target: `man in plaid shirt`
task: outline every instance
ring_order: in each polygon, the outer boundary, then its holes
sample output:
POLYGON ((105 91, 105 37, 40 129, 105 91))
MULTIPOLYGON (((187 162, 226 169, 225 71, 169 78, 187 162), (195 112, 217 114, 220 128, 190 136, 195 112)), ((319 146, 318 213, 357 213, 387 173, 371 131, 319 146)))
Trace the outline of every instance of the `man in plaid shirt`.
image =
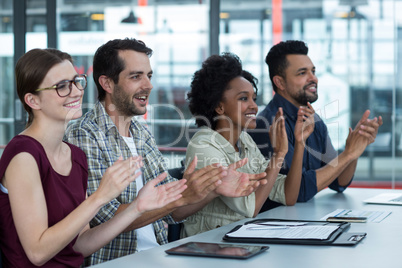
MULTIPOLYGON (((92 227, 107 221, 115 215, 124 210, 135 199, 140 188, 149 181, 160 176, 166 176, 163 184, 176 179, 166 173, 167 168, 162 155, 158 149, 154 139, 149 130, 137 121, 133 116, 146 114, 147 101, 152 88, 151 80, 152 74, 149 58, 152 54, 152 50, 141 41, 126 38, 113 40, 108 42, 100 47, 95 54, 93 65, 93 77, 98 90, 98 101, 93 108, 81 118, 68 126, 66 133, 65 140, 78 146, 86 153, 89 168, 88 189, 89 195, 95 192, 106 169, 110 166, 120 157, 124 159, 133 155, 141 156, 144 164, 141 176, 115 199, 101 209, 91 222, 92 227)), ((266 174, 251 175, 237 172, 236 169, 245 164, 245 160, 228 167, 211 166, 195 171, 196 158, 185 172, 183 177, 187 180, 187 188, 180 199, 161 209, 152 211, 144 214, 130 225, 127 229, 107 245, 85 260, 85 266, 89 266, 154 247, 158 245, 167 243, 167 232, 162 220, 168 223, 177 223, 199 210, 218 195, 222 195, 234 197, 247 195, 256 190, 259 184, 266 181, 257 181, 266 174)))

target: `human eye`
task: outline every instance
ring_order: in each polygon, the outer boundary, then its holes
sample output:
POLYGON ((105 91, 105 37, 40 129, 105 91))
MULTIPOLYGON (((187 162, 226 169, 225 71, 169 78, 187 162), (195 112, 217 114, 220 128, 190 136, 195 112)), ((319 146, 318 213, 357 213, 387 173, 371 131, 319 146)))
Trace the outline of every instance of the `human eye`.
POLYGON ((140 74, 134 74, 130 76, 130 79, 132 79, 136 80, 140 79, 140 74))
POLYGON ((247 97, 243 96, 244 97, 240 97, 239 100, 242 101, 246 101, 249 99, 247 97))
POLYGON ((68 89, 68 86, 70 82, 68 81, 64 81, 62 82, 61 82, 57 84, 56 85, 57 90, 59 91, 63 90, 68 89))

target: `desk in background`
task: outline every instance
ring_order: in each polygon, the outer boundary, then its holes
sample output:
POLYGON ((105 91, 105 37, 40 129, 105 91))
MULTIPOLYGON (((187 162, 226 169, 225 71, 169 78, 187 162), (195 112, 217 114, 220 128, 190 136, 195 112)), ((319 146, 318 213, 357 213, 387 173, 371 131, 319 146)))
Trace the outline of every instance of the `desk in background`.
POLYGON ((402 206, 369 205, 361 202, 365 199, 384 192, 398 192, 394 190, 348 188, 344 193, 340 194, 328 189, 321 191, 311 200, 305 203, 298 203, 294 206, 289 207, 283 206, 259 214, 256 218, 274 218, 304 220, 319 220, 327 214, 339 208, 359 210, 380 211, 391 211, 392 213, 380 223, 352 223, 349 232, 366 232, 367 236, 357 245, 352 247, 342 246, 313 246, 301 245, 267 244, 271 248, 266 252, 247 260, 240 260, 179 256, 168 256, 164 251, 169 248, 191 241, 202 242, 215 242, 224 243, 221 237, 237 225, 250 220, 246 219, 214 230, 180 240, 149 250, 116 259, 93 267, 100 268, 150 267, 167 268, 180 268, 184 267, 201 268, 217 267, 222 268, 266 267, 279 268, 283 267, 334 268, 348 267, 381 268, 402 267, 402 206))

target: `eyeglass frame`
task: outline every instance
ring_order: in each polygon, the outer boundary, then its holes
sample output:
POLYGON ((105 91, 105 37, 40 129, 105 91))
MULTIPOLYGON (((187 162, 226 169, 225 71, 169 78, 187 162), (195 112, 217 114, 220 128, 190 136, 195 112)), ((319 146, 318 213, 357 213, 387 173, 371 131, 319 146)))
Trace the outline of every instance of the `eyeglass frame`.
POLYGON ((44 88, 40 88, 35 90, 35 92, 39 92, 39 91, 55 89, 58 96, 64 98, 62 97, 66 97, 70 95, 72 91, 72 84, 74 83, 75 86, 81 91, 85 90, 88 84, 87 77, 87 75, 85 74, 76 74, 72 80, 65 80, 61 81, 54 85, 50 87, 44 88), (69 86, 69 92, 68 94, 64 96, 60 96, 59 92, 57 88, 59 84, 63 83, 67 83, 65 82, 69 82, 68 88, 69 86), (75 79, 78 77, 84 77, 86 82, 86 84, 84 88, 82 89, 78 88, 75 82, 75 79))

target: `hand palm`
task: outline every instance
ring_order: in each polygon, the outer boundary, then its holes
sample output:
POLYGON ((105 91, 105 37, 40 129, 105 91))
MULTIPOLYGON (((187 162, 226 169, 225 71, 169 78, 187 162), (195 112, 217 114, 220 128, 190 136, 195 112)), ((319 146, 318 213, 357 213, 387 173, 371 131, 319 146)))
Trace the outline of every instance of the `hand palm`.
POLYGON ((161 174, 156 178, 149 182, 139 191, 136 199, 138 211, 143 212, 161 208, 174 201, 178 199, 182 196, 181 193, 185 190, 187 186, 185 186, 186 180, 184 179, 177 181, 170 182, 156 187, 157 184, 163 180, 166 176, 166 174, 161 174))
POLYGON ((221 195, 229 197, 235 197, 246 196, 250 194, 258 187, 260 183, 257 179, 259 179, 264 174, 249 174, 240 172, 236 170, 236 163, 228 166, 227 175, 222 180, 222 184, 217 187, 216 192, 221 195))
POLYGON ((164 206, 168 195, 168 192, 166 191, 166 187, 167 186, 163 185, 156 187, 152 186, 149 183, 146 185, 139 191, 137 199, 137 207, 139 211, 147 211, 159 208, 164 206))
POLYGON ((279 108, 277 113, 275 117, 275 121, 271 124, 269 131, 269 137, 275 153, 284 153, 286 154, 288 150, 288 142, 286 130, 285 125, 285 121, 283 116, 283 112, 282 108, 279 108))
POLYGON ((311 135, 314 130, 315 124, 314 114, 315 112, 311 105, 312 104, 308 104, 308 107, 300 107, 297 116, 297 120, 295 126, 294 132, 295 138, 298 142, 302 142, 301 141, 305 142, 310 135, 311 135))
POLYGON ((302 122, 304 121, 299 122, 299 120, 298 120, 295 126, 295 136, 296 140, 303 141, 305 142, 310 135, 314 130, 314 120, 309 120, 302 122))

